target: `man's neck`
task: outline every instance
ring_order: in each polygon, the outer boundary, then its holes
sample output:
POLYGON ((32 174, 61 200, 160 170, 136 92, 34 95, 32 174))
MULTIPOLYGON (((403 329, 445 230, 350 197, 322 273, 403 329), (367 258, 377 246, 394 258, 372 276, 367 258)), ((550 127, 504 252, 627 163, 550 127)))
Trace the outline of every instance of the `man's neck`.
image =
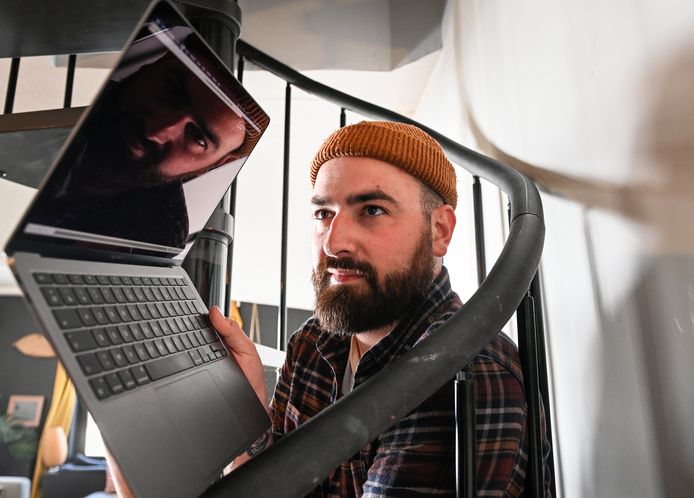
POLYGON ((396 324, 394 323, 377 329, 361 332, 354 335, 354 338, 358 347, 359 359, 367 351, 370 349, 393 330, 396 324))

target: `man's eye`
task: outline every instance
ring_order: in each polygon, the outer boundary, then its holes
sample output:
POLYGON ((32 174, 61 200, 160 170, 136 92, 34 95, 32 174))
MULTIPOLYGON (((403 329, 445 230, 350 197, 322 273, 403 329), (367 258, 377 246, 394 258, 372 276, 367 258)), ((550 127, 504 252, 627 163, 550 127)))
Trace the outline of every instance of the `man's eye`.
POLYGON ((190 140, 200 147, 206 149, 207 147, 207 142, 204 135, 202 131, 198 126, 193 123, 188 123, 186 127, 186 132, 190 140))
POLYGON ((329 218, 332 214, 333 213, 329 210, 325 209, 319 209, 314 212, 314 218, 318 220, 323 220, 329 218))
POLYGON ((373 205, 369 205, 364 208, 364 212, 369 216, 378 216, 384 214, 385 214, 385 210, 382 208, 378 206, 373 205))

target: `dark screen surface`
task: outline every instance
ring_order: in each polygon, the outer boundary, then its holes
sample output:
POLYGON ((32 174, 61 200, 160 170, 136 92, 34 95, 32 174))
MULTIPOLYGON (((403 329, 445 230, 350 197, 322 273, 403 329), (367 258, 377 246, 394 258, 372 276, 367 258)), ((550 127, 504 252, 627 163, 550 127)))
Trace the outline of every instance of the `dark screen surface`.
POLYGON ((165 1, 151 8, 97 97, 69 140, 54 167, 8 246, 8 254, 16 246, 48 245, 161 257, 181 260, 269 124, 269 118, 177 11, 165 1))

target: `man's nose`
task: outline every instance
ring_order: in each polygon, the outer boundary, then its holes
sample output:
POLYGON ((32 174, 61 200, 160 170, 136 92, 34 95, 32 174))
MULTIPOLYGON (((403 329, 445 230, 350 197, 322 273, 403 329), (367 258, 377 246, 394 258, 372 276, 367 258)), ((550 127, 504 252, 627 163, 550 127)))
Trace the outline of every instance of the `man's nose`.
POLYGON ((183 136, 187 124, 190 120, 189 116, 184 114, 168 116, 164 118, 150 120, 146 132, 147 139, 158 144, 162 145, 176 140, 183 136))
POLYGON ((346 214, 338 214, 333 217, 327 230, 324 234, 323 245, 323 250, 326 255, 333 257, 341 257, 354 255, 356 248, 356 235, 354 225, 346 214))

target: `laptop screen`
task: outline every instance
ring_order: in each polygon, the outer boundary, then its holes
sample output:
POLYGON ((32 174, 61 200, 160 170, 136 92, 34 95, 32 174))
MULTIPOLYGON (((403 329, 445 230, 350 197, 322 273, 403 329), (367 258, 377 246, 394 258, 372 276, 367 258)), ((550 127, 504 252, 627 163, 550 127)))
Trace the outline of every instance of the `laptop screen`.
POLYGON ((57 244, 182 259, 198 232, 203 229, 208 219, 269 123, 268 117, 186 22, 168 4, 160 3, 150 14, 128 46, 93 104, 72 135, 15 236, 57 244))

